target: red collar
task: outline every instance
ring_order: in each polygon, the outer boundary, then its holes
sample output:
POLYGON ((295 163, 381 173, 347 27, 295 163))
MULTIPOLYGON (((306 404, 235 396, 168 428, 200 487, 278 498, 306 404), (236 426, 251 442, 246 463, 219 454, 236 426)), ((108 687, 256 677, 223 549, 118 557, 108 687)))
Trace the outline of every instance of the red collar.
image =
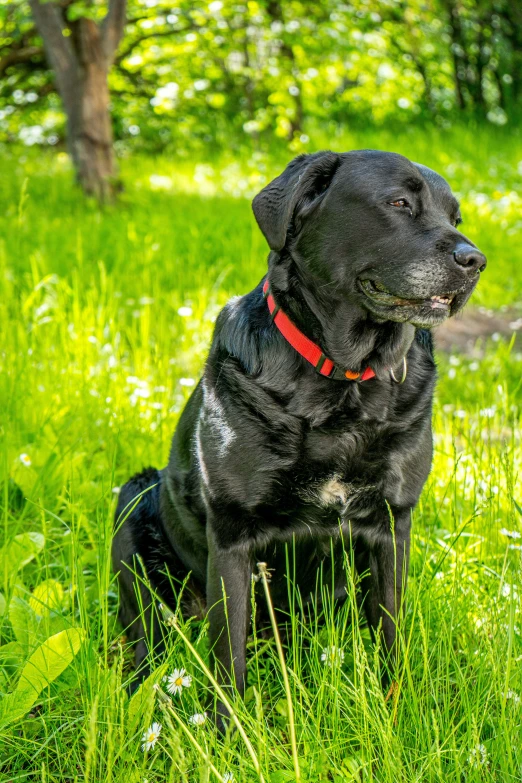
POLYGON ((323 376, 337 380, 365 381, 375 377, 375 372, 369 367, 360 373, 342 369, 336 366, 333 361, 326 356, 318 345, 304 335, 293 323, 275 302, 268 279, 263 284, 263 293, 268 305, 272 320, 288 343, 304 358, 313 365, 317 373, 323 376))

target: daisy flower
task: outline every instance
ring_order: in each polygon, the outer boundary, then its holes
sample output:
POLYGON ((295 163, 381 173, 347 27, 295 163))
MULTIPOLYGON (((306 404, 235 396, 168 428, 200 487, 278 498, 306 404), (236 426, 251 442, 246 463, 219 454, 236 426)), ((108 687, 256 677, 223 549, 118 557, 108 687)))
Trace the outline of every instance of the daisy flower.
POLYGON ((505 528, 501 528, 499 532, 503 535, 509 538, 517 539, 522 537, 522 534, 518 531, 510 531, 505 528))
POLYGON ((162 727, 160 723, 154 722, 148 730, 143 734, 142 739, 142 751, 145 752, 153 749, 159 737, 162 727))
POLYGON ((28 454, 24 453, 22 453, 19 458, 21 463, 25 466, 27 467, 31 466, 32 462, 31 459, 28 454))
POLYGON ((187 306, 183 306, 178 309, 177 313, 182 317, 190 317, 193 313, 193 311, 191 307, 187 306))
POLYGON ((345 655, 343 650, 337 647, 332 645, 332 646, 323 648, 323 651, 321 655, 321 660, 325 665, 329 666, 340 665, 343 663, 345 655))
POLYGON ((233 773, 229 772, 225 772, 222 779, 223 781, 223 783, 231 783, 234 779, 233 773))
POLYGON ((190 686, 192 681, 192 677, 186 674, 184 668, 179 669, 175 669, 172 674, 171 674, 165 678, 167 683, 166 689, 170 694, 175 695, 181 694, 182 690, 190 686))
POLYGON ((190 716, 188 720, 192 725, 196 726, 200 726, 204 724, 206 720, 207 715, 206 711, 205 713, 195 713, 194 715, 190 716))

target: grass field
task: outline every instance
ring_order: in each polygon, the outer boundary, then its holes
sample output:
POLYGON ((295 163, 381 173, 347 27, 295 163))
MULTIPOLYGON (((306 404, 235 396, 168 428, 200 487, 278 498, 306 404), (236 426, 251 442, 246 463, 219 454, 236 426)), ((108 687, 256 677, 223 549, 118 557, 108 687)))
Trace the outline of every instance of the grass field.
MULTIPOLYGON (((176 419, 204 362, 216 313, 230 295, 248 291, 264 275, 266 247, 250 213, 249 197, 286 162, 283 153, 205 161, 130 159, 121 162, 126 189, 120 204, 100 209, 75 191, 65 156, 30 152, 4 153, 0 221, 0 491, 4 545, 0 555, 0 781, 198 782, 226 779, 280 783, 296 780, 289 741, 288 707, 275 645, 267 638, 250 640, 248 698, 235 707, 252 752, 240 732, 218 741, 208 723, 194 727, 188 717, 203 712, 210 682, 198 658, 209 659, 204 625, 192 622, 182 628, 198 656, 173 629, 168 660, 130 701, 126 694, 131 656, 116 620, 117 586, 109 564, 115 489, 143 465, 164 466, 176 419), (152 686, 166 673, 183 666, 193 682, 173 699, 174 712, 161 707, 152 686), (142 735, 154 721, 163 725, 158 741, 148 752, 142 751, 142 735)), ((441 357, 435 417, 434 468, 414 517, 413 546, 398 698, 386 702, 378 680, 378 657, 357 614, 352 595, 335 617, 327 603, 322 620, 293 612, 294 643, 286 650, 302 779, 309 781, 435 782, 522 780, 522 624, 520 620, 522 501, 519 479, 522 356, 514 346, 500 340, 477 346, 476 355, 441 357), (320 660, 324 647, 343 650, 330 667, 320 660)), ((411 132, 395 137, 379 132, 314 141, 314 147, 395 149, 444 173, 461 198, 465 232, 489 255, 489 265, 473 303, 490 308, 517 305, 522 299, 521 143, 504 129, 411 132)))

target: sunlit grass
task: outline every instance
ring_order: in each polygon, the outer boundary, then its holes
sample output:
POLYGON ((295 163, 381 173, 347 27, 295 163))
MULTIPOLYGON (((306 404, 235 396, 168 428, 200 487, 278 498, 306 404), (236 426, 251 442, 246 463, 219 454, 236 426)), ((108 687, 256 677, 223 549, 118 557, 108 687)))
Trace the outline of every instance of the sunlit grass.
MULTIPOLYGON (((12 692, 29 651, 58 628, 82 627, 87 638, 69 667, 43 692, 25 719, 1 728, 0 770, 7 781, 207 781, 232 772, 236 781, 260 780, 239 732, 220 742, 207 721, 197 728, 189 719, 208 710, 208 644, 204 624, 191 622, 180 627, 203 661, 203 668, 173 628, 167 661, 152 677, 157 683, 175 668, 185 668, 194 679, 172 703, 195 743, 159 703, 151 681, 130 701, 124 689, 131 675, 130 656, 116 620, 117 590, 109 559, 115 489, 143 465, 164 466, 177 417, 205 360, 216 313, 230 295, 249 290, 264 274, 266 248, 253 221, 247 197, 283 163, 264 156, 232 170, 233 158, 206 162, 197 181, 192 178, 194 166, 161 159, 123 161, 122 169, 127 188, 121 204, 103 209, 85 203, 70 184, 67 163, 48 158, 48 165, 29 156, 24 165, 11 159, 12 171, 0 184, 5 205, 0 242, 0 485, 4 542, 27 530, 43 534, 46 544, 14 575, 12 558, 1 567, 6 613, 0 600, 0 693, 12 692), (163 725, 157 743, 144 754, 141 736, 156 721, 163 725), (27 622, 22 643, 13 633, 17 616, 27 622), (170 177, 161 186, 151 176, 170 177)), ((521 778, 522 628, 520 618, 521 489, 520 411, 522 358, 517 347, 500 341, 481 346, 475 357, 441 357, 435 416, 434 468, 415 514, 407 616, 401 641, 400 697, 386 703, 379 679, 378 659, 364 626, 358 623, 352 583, 345 606, 336 611, 327 599, 321 623, 315 611, 303 611, 298 593, 289 619, 294 642, 284 650, 293 700, 299 764, 304 781, 515 781, 521 778), (342 649, 345 658, 329 667, 320 659, 325 647, 342 649)), ((466 231, 491 257, 475 301, 490 307, 516 303, 520 297, 522 270, 516 260, 521 229, 514 190, 520 185, 516 143, 499 146, 494 137, 453 134, 451 147, 420 134, 398 139, 374 135, 328 140, 330 148, 391 147, 443 170, 462 197, 466 231)), ((279 659, 270 635, 254 636, 249 645, 249 688, 235 709, 257 756, 266 782, 284 783, 295 779, 288 730, 288 709, 279 659)))

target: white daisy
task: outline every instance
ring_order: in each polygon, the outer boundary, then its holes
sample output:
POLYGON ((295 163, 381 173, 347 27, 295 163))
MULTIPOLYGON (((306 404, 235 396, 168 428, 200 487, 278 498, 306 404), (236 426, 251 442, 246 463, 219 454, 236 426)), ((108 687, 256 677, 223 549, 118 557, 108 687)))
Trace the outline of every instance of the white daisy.
POLYGON ((321 660, 325 665, 329 666, 340 665, 343 663, 345 655, 343 650, 337 647, 332 645, 332 646, 323 648, 323 651, 321 655, 321 660))
POLYGON ((468 758, 468 762, 472 768, 478 769, 483 766, 488 766, 488 754, 486 749, 483 744, 478 744, 471 750, 468 758))
POLYGON ((196 381, 192 378, 180 378, 179 381, 180 385, 188 387, 194 386, 196 381))
POLYGON ((170 694, 175 695, 181 694, 182 690, 190 686, 192 681, 192 677, 186 674, 184 668, 179 669, 175 669, 172 674, 168 675, 165 679, 167 683, 166 689, 170 694))
POLYGON ((508 584, 503 584, 501 590, 501 595, 506 598, 513 596, 514 600, 518 600, 518 594, 516 589, 512 586, 508 584))
POLYGON ((182 317, 190 317, 193 313, 193 311, 191 307, 187 306, 183 306, 178 309, 178 314, 182 317))
POLYGON ((222 779, 224 783, 230 783, 235 780, 232 772, 225 772, 222 779))
POLYGON ((22 453, 19 458, 21 463, 27 467, 31 466, 32 462, 31 459, 28 454, 24 453, 22 453))
POLYGON ((503 528, 499 530, 500 534, 505 536, 509 538, 518 539, 522 537, 522 534, 518 531, 510 531, 505 528, 503 528))
POLYGON ((204 724, 206 720, 207 715, 206 711, 205 713, 195 713, 194 715, 190 716, 188 720, 192 725, 196 726, 200 726, 204 724))
POLYGON ((516 692, 512 690, 508 690, 506 694, 506 699, 511 699, 516 706, 520 703, 520 697, 516 692))
POLYGON ((159 737, 162 727, 160 723, 154 722, 150 728, 143 734, 142 739, 142 751, 145 752, 153 749, 159 737))

